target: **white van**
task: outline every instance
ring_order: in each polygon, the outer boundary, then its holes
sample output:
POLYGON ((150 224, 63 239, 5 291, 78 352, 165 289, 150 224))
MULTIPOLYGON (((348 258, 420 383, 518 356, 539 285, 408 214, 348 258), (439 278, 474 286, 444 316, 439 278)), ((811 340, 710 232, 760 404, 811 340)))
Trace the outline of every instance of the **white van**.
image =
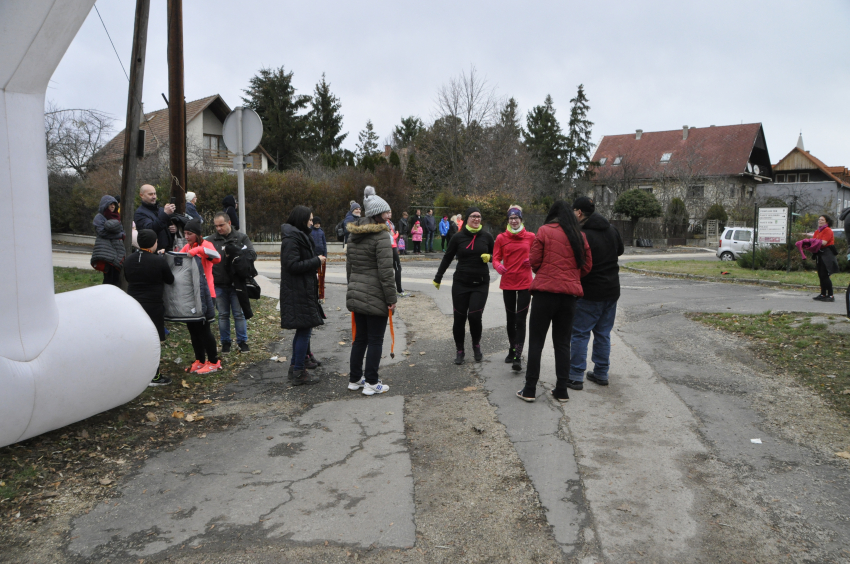
POLYGON ((739 227, 726 227, 720 237, 718 248, 716 255, 721 261, 732 261, 737 259, 740 254, 752 250, 754 230, 753 228, 739 227))

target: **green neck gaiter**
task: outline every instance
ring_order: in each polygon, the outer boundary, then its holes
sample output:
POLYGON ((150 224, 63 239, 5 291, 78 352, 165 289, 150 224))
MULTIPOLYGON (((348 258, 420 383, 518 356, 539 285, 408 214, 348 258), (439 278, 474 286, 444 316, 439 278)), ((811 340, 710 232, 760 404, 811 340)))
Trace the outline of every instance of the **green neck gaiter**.
POLYGON ((468 226, 470 225, 466 224, 464 227, 471 233, 473 233, 473 234, 478 232, 482 229, 483 225, 480 224, 479 227, 474 229, 468 226))
POLYGON ((512 233, 515 234, 519 233, 525 229, 523 224, 521 224, 519 228, 515 230, 508 223, 507 230, 512 233))

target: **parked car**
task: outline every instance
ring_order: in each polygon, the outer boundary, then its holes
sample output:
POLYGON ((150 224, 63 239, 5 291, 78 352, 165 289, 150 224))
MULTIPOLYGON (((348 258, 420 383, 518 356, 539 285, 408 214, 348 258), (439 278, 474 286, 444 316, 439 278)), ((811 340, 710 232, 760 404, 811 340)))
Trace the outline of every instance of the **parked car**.
POLYGON ((721 234, 716 255, 721 261, 731 261, 736 260, 741 253, 752 250, 754 229, 743 227, 726 227, 721 234))

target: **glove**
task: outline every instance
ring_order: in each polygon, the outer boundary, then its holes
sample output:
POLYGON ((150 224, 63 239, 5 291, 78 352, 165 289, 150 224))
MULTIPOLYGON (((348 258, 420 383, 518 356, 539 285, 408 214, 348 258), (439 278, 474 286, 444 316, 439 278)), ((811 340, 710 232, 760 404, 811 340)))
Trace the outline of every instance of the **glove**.
POLYGON ((522 265, 525 268, 531 268, 531 266, 530 259, 525 259, 522 265))
POLYGON ((435 282, 437 281, 432 281, 432 283, 438 291, 440 289, 441 283, 435 282))
POLYGON ((496 262, 494 263, 493 264, 494 268, 500 275, 504 275, 507 271, 507 269, 503 264, 496 262))
POLYGON ((481 255, 481 259, 482 259, 484 263, 489 263, 491 260, 491 255, 486 253, 481 255))

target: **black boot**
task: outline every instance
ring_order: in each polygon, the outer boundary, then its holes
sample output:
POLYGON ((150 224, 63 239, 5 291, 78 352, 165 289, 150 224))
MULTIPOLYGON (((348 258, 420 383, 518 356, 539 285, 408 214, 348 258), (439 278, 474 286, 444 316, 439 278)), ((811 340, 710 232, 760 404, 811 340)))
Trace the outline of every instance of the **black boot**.
POLYGON ((511 349, 510 347, 508 354, 505 359, 505 363, 509 364, 514 362, 515 356, 516 358, 516 349, 512 347, 511 349))
POLYGON ((306 357, 305 355, 304 367, 307 369, 314 369, 318 367, 320 363, 318 363, 312 359, 308 354, 306 357))
POLYGON ((305 370, 307 369, 303 369, 299 371, 294 371, 293 376, 291 382, 293 386, 308 385, 316 384, 320 381, 318 377, 313 377, 305 370))
POLYGON ((312 352, 307 353, 307 358, 318 367, 318 366, 322 366, 322 363, 317 359, 315 357, 312 352))
POLYGON ((474 361, 479 362, 483 360, 483 355, 480 348, 480 345, 473 345, 474 361))
POLYGON ((515 350, 515 356, 512 362, 512 370, 517 372, 522 370, 522 348, 518 347, 515 350))
POLYGON ((454 364, 459 365, 463 364, 464 360, 465 354, 463 350, 458 350, 457 353, 456 359, 454 360, 454 364))

